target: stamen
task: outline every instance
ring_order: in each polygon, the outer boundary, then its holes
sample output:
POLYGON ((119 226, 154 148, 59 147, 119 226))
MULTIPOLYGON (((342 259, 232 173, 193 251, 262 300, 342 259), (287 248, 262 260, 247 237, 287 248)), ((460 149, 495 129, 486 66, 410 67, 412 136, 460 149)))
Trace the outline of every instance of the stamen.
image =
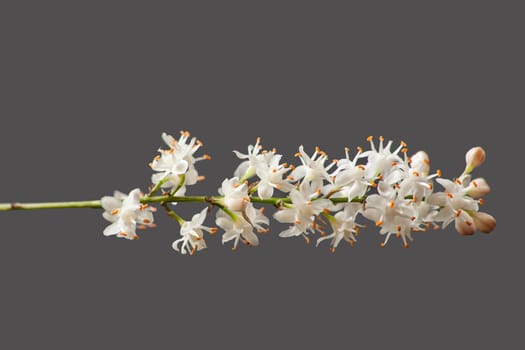
POLYGON ((193 256, 195 253, 197 249, 197 245, 194 245, 190 253, 190 256, 193 256))
POLYGON ((379 136, 379 139, 381 142, 384 141, 384 137, 383 136, 379 136))
POLYGON ((431 190, 433 190, 433 184, 432 183, 428 183, 428 188, 431 190))
POLYGON ((117 208, 116 210, 115 208, 112 212, 111 210, 111 215, 115 215, 119 213, 119 209, 117 208))
POLYGON ((452 199, 454 197, 452 193, 447 193, 447 196, 452 199))
POLYGON ((480 205, 484 205, 485 202, 483 198, 479 198, 478 201, 478 202, 480 205))
POLYGON ((304 239, 305 239, 307 244, 309 245, 311 242, 310 238, 303 234, 304 239))
POLYGON ((426 165, 430 165, 430 163, 429 159, 426 159, 425 157, 424 162, 426 165))
POLYGON ((437 169, 436 173, 438 177, 441 177, 442 175, 442 173, 440 169, 437 169))
POLYGON ((199 175, 197 178, 197 181, 201 182, 199 181, 203 181, 207 178, 203 175, 199 175))
POLYGON ((210 155, 206 154, 205 154, 201 157, 206 160, 211 160, 212 158, 210 155))
POLYGON ((400 143, 401 146, 403 147, 407 147, 407 144, 402 140, 400 143))
POLYGON ((420 175, 417 171, 413 171, 412 174, 415 176, 419 177, 420 175))
POLYGON ((369 142, 372 142, 373 140, 373 136, 368 136, 366 140, 369 142))
POLYGON ((390 201, 389 203, 389 207, 392 208, 394 207, 394 201, 390 201))
POLYGON ((216 227, 211 227, 209 230, 212 235, 217 233, 218 232, 218 228, 216 227))
POLYGON ((472 181, 472 183, 474 187, 478 187, 478 185, 476 181, 472 181))
POLYGON ((461 214, 461 209, 457 209, 459 210, 456 210, 456 217, 459 217, 461 214))
POLYGON ((363 153, 363 148, 359 146, 357 146, 358 153, 363 153))
POLYGON ((377 226, 381 226, 383 223, 383 221, 379 220, 377 221, 376 221, 375 225, 377 226))
POLYGON ((152 223, 151 222, 151 220, 147 219, 145 219, 142 221, 146 224, 152 223))

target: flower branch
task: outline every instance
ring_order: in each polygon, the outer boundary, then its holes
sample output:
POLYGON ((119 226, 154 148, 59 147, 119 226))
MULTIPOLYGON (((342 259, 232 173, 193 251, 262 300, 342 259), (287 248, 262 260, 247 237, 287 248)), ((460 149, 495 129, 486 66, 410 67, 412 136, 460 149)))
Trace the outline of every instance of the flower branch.
POLYGON ((275 207, 274 219, 290 226, 279 234, 280 237, 302 237, 309 244, 313 235, 319 235, 316 246, 328 239, 330 251, 334 252, 342 240, 354 246, 360 229, 367 227, 359 220, 366 219, 372 221, 384 238, 380 246, 385 246, 392 236, 398 238, 406 248, 413 240, 413 233, 433 228, 446 228, 452 221, 460 235, 472 235, 477 231, 488 233, 494 230, 497 221, 489 214, 478 211, 490 189, 484 178, 472 178, 471 173, 485 162, 486 154, 482 147, 474 147, 465 154, 466 167, 460 175, 451 179, 442 178, 440 169, 431 174, 429 155, 422 150, 408 157, 408 147, 403 141, 392 151, 392 142, 380 137, 378 145, 369 137, 370 148, 366 151, 360 146, 352 158, 348 147, 344 149, 345 157, 329 162, 328 155, 318 147, 309 155, 301 145, 295 155, 301 163, 296 166, 281 162, 282 158, 275 148, 264 150, 259 137, 254 145, 250 145, 246 154, 234 151, 241 162, 234 171, 233 177, 224 179, 216 195, 186 195, 187 189, 205 179, 197 170, 197 162, 211 159, 210 155, 195 156, 203 144, 184 130, 178 139, 163 132, 162 138, 168 148, 158 148, 159 153, 149 165, 153 171, 149 193, 145 195, 137 188, 126 194, 118 191, 99 200, 31 203, 0 203, 0 211, 79 208, 104 208, 103 217, 111 223, 103 231, 104 235, 130 239, 138 239, 137 230, 155 227, 154 221, 155 205, 160 205, 169 217, 173 218, 180 225, 179 238, 173 242, 173 249, 183 254, 191 255, 206 248, 205 233, 214 234, 222 228, 222 243, 233 242, 232 249, 237 250, 240 242, 250 247, 259 245, 259 234, 268 233, 270 220, 264 213, 264 208, 255 205, 271 205, 275 207), (190 202, 206 204, 204 208, 188 221, 177 213, 173 205, 190 202), (217 207, 215 222, 218 227, 204 226, 210 207, 217 207), (439 184, 444 190, 437 191, 434 183, 439 184))

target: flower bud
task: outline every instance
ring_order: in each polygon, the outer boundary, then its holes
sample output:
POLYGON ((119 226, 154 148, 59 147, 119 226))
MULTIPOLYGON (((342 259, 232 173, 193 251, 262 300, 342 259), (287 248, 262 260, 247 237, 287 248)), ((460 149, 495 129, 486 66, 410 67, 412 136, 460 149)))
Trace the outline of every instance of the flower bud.
POLYGON ((419 173, 423 176, 427 176, 429 172, 430 168, 430 163, 429 158, 427 153, 421 150, 416 153, 411 157, 411 161, 410 166, 411 168, 419 173))
POLYGON ((461 218, 456 218, 455 223, 455 227, 458 233, 462 235, 473 235, 475 231, 475 226, 473 222, 468 220, 464 220, 461 218))
POLYGON ((467 194, 473 198, 479 198, 484 196, 490 192, 490 187, 484 178, 478 178, 471 181, 468 189, 467 194))
POLYGON ((484 233, 489 233, 495 229, 496 225, 496 219, 492 216, 489 214, 482 212, 475 212, 471 214, 475 225, 478 230, 484 233))
POLYGON ((469 174, 474 169, 478 167, 485 162, 486 154, 483 148, 479 147, 473 147, 467 152, 465 157, 466 161, 466 163, 465 174, 469 174))

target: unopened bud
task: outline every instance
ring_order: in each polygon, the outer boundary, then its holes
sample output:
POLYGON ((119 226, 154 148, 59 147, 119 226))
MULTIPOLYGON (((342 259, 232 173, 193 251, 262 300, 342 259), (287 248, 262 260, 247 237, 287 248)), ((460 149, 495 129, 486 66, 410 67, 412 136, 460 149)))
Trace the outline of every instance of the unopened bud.
POLYGON ((429 172, 430 168, 430 163, 429 158, 427 153, 423 151, 419 151, 411 157, 411 161, 410 166, 411 168, 419 173, 423 176, 427 176, 429 172))
POLYGON ((482 212, 475 212, 471 214, 475 225, 478 230, 484 233, 489 233, 493 231, 496 226, 496 219, 492 216, 489 214, 482 212))
POLYGON ((482 197, 486 195, 490 192, 490 187, 484 178, 478 178, 471 181, 469 187, 467 194, 476 199, 482 197))
POLYGON ((465 175, 466 174, 468 174, 485 162, 486 154, 483 148, 479 147, 473 147, 467 152, 465 157, 466 161, 465 175))
POLYGON ((473 235, 475 231, 475 227, 473 221, 466 220, 462 218, 456 218, 455 223, 455 227, 458 233, 462 235, 473 235))

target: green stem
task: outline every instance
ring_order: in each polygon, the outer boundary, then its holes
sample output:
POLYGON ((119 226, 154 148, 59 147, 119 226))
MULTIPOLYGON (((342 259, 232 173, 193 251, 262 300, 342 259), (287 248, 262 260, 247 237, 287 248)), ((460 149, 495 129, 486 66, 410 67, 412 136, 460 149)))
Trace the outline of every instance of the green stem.
POLYGON ((169 216, 175 219, 179 224, 182 228, 183 223, 184 225, 185 220, 174 211, 170 208, 167 202, 163 202, 161 205, 163 206, 168 216, 169 216))
MULTIPOLYGON (((101 200, 89 200, 87 201, 76 201, 54 202, 22 203, 15 202, 13 203, 0 203, 0 211, 29 210, 52 209, 81 208, 101 208, 101 200)), ((228 209, 218 203, 220 202, 221 196, 182 196, 161 195, 157 196, 145 197, 141 199, 141 203, 150 203, 187 202, 208 203, 219 206, 222 210, 228 209)), ((291 199, 288 197, 282 198, 274 197, 266 199, 263 199, 259 197, 249 197, 252 203, 270 204, 279 207, 283 204, 291 204, 291 199)), ((345 196, 340 198, 329 198, 334 203, 345 203, 349 201, 345 196)), ((361 203, 366 199, 356 197, 350 201, 353 202, 357 202, 361 203)))

